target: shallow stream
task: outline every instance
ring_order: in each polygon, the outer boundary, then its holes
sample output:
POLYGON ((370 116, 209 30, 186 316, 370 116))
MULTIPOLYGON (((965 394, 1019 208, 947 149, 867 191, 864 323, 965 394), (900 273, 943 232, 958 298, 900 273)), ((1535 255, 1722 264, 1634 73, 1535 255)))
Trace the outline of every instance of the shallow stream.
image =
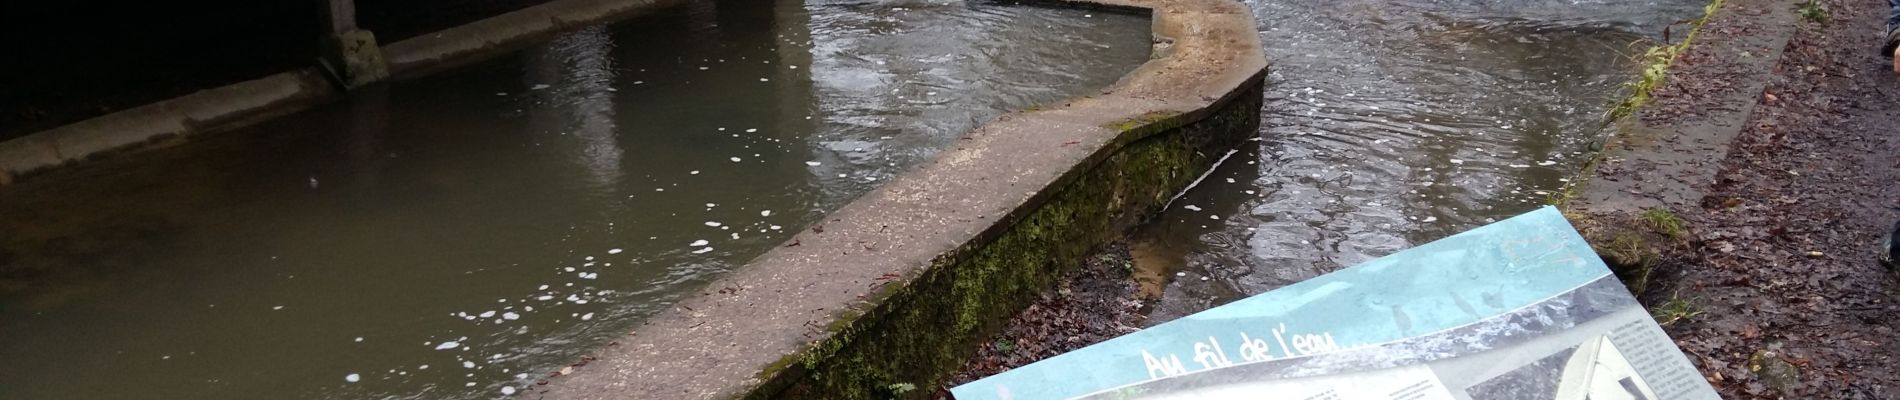
POLYGON ((1545 205, 1580 166, 1605 127, 1607 110, 1637 73, 1632 58, 1663 37, 1667 26, 1679 37, 1689 26, 1677 22, 1700 16, 1706 2, 1679 0, 1480 1, 1354 0, 1327 2, 1250 0, 1271 67, 1259 140, 1243 147, 1137 235, 1132 247, 1148 296, 1160 296, 1150 322, 1162 322, 1418 245, 1545 205))

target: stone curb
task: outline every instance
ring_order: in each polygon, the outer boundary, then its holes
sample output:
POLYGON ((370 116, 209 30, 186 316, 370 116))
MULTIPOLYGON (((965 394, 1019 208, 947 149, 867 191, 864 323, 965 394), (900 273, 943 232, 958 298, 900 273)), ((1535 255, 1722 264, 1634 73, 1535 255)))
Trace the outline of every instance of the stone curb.
POLYGON ((1674 79, 1676 72, 1690 68, 1710 68, 1727 71, 1718 75, 1738 78, 1733 89, 1715 93, 1652 98, 1651 103, 1614 122, 1613 136, 1604 147, 1602 162, 1583 172, 1588 178, 1568 209, 1593 214, 1626 213, 1632 215, 1653 208, 1680 210, 1697 207, 1722 166, 1731 143, 1744 128, 1781 60, 1788 40, 1796 33, 1796 16, 1786 3, 1757 0, 1727 0, 1711 15, 1685 53, 1712 62, 1696 65, 1672 65, 1669 79, 1674 79), (1676 117, 1662 122, 1645 121, 1643 117, 1648 111, 1677 102, 1677 107, 1695 109, 1698 115, 1676 117), (1721 27, 1742 22, 1756 28, 1730 33, 1721 27))

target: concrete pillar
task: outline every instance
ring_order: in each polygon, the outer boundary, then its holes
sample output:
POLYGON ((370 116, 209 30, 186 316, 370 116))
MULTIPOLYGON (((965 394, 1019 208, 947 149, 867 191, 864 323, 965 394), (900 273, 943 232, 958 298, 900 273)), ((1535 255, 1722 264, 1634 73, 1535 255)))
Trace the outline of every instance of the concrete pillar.
POLYGON ((388 69, 372 32, 358 28, 356 24, 354 0, 321 0, 326 3, 323 12, 328 28, 321 47, 322 57, 326 70, 346 88, 355 88, 380 81, 388 77, 388 69))

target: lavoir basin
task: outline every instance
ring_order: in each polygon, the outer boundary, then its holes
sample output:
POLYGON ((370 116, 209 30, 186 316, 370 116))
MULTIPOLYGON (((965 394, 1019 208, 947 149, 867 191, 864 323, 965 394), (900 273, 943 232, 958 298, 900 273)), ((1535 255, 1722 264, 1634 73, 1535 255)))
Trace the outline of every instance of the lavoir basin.
POLYGON ((237 399, 490 398, 516 393, 758 254, 998 115, 1100 90, 1150 57, 1148 19, 1095 11, 956 2, 771 2, 700 1, 618 23, 572 31, 507 56, 423 78, 354 93, 345 101, 234 131, 59 170, 0 189, 0 399, 237 399))

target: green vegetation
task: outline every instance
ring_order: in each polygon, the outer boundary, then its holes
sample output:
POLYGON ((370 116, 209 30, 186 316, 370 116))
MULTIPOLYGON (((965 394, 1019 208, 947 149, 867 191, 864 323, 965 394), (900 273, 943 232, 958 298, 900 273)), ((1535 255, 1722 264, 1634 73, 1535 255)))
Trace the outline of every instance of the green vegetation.
POLYGON ((885 389, 893 395, 902 395, 913 391, 917 389, 914 384, 906 383, 896 383, 885 386, 885 389))
POLYGON ((1652 315, 1659 324, 1665 326, 1699 316, 1703 313, 1691 301, 1678 296, 1672 296, 1669 300, 1658 306, 1652 308, 1652 315))
POLYGON ((1812 23, 1821 24, 1825 24, 1830 20, 1831 12, 1816 0, 1808 0, 1797 5, 1796 11, 1802 20, 1812 23))
POLYGON ((1650 228, 1678 242, 1687 240, 1688 234, 1684 221, 1668 210, 1663 208, 1650 208, 1639 214, 1638 219, 1650 228))
POLYGON ((1113 254, 1097 254, 1095 262, 1102 264, 1114 266, 1118 268, 1125 273, 1132 273, 1134 269, 1134 265, 1132 261, 1123 258, 1113 254))
POLYGON ((1689 33, 1678 44, 1653 46, 1648 49, 1639 57, 1640 73, 1637 79, 1629 84, 1631 90, 1630 95, 1611 109, 1609 119, 1613 120, 1623 118, 1649 102, 1652 91, 1659 87, 1664 83, 1670 66, 1678 56, 1687 50, 1702 26, 1723 4, 1724 0, 1715 0, 1705 7, 1705 13, 1703 17, 1694 21, 1689 33))
POLYGON ((1007 353, 1013 352, 1016 350, 1016 346, 1013 340, 1007 337, 998 337, 994 343, 994 347, 997 351, 1007 353))

